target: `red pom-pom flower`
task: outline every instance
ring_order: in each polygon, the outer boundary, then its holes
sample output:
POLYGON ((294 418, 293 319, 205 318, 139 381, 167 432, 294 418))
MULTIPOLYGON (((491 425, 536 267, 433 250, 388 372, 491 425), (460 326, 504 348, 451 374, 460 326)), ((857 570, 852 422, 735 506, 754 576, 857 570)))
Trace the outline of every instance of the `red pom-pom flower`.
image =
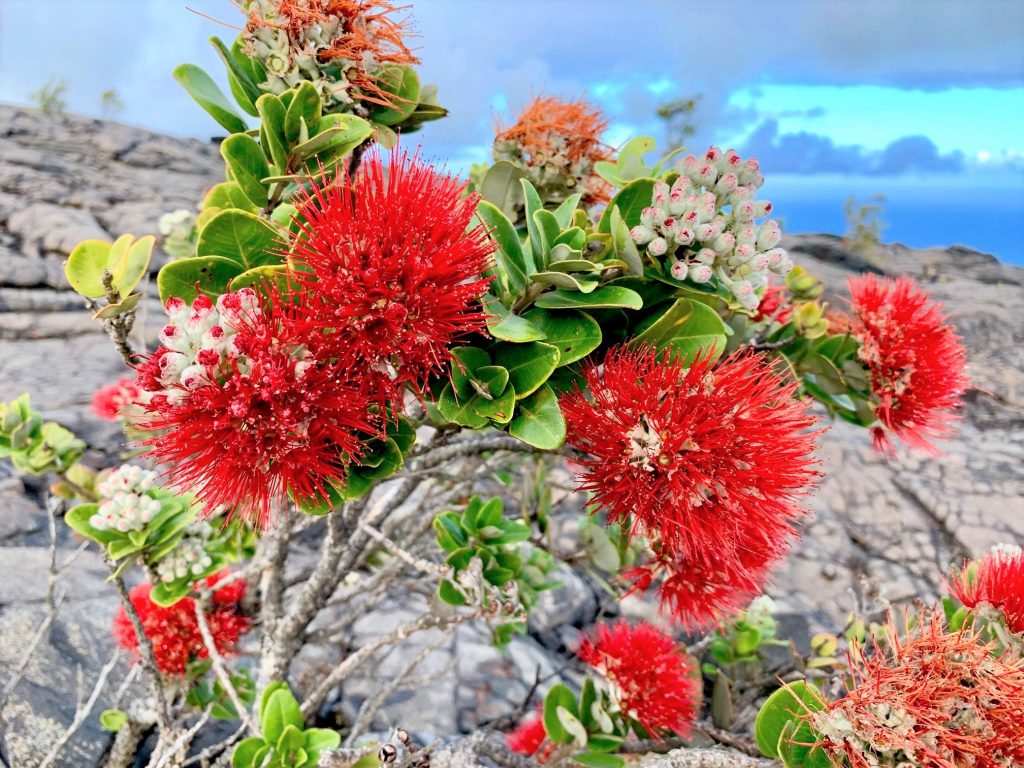
POLYGON ((873 429, 876 445, 881 449, 891 449, 890 434, 911 446, 934 450, 932 440, 946 436, 969 382, 965 371, 966 353, 954 329, 946 323, 942 308, 910 278, 881 279, 873 275, 850 278, 852 334, 860 343, 860 358, 869 368, 876 415, 882 426, 873 429))
POLYGON ((1014 548, 1007 550, 997 550, 989 553, 975 564, 969 565, 951 579, 950 586, 952 592, 967 608, 975 609, 988 605, 1001 613, 1009 630, 1014 633, 1024 634, 1024 550, 1014 548))
POLYGON ((175 484, 199 496, 209 514, 223 508, 246 515, 258 528, 266 528, 276 509, 290 497, 300 504, 317 504, 328 498, 329 487, 343 485, 349 462, 360 455, 369 425, 369 398, 358 367, 337 358, 319 359, 308 351, 317 333, 290 301, 280 297, 262 300, 249 288, 219 296, 216 306, 201 296, 189 307, 176 298, 167 303, 171 321, 161 334, 163 345, 139 370, 139 383, 154 394, 137 426, 155 434, 146 440, 151 458, 166 465, 175 484))
MULTIPOLYGON (((506 743, 509 749, 518 753, 531 756, 538 755, 545 743, 547 735, 543 720, 542 714, 537 713, 526 720, 506 735, 506 743)), ((543 763, 543 752, 538 757, 539 761, 543 763)))
POLYGON ((396 151, 391 152, 387 168, 378 152, 368 156, 355 178, 340 178, 332 183, 322 180, 298 203, 301 231, 291 248, 298 281, 306 288, 305 310, 319 327, 333 329, 319 340, 333 350, 349 349, 371 366, 394 369, 397 381, 422 386, 429 376, 442 371, 449 359, 448 347, 459 338, 484 329, 486 319, 479 302, 491 280, 483 276, 495 247, 482 225, 472 226, 478 197, 464 194, 465 182, 437 173, 417 157, 396 151))
POLYGON ((666 604, 681 621, 694 626, 718 619, 719 608, 740 605, 758 591, 768 566, 787 550, 795 521, 804 514, 797 501, 818 477, 812 455, 815 439, 807 403, 795 398, 795 384, 782 378, 762 355, 739 354, 717 364, 706 354, 687 367, 683 359, 640 346, 611 349, 602 366, 593 364, 582 371, 590 396, 577 389, 561 401, 568 426, 568 444, 584 453, 581 489, 594 492, 594 502, 605 510, 610 521, 627 524, 633 532, 647 536, 660 558, 660 570, 677 563, 685 566, 667 570, 704 574, 709 580, 704 586, 683 572, 662 591, 666 604))
MULTIPOLYGON (((169 676, 184 676, 188 662, 209 657, 208 650, 204 642, 196 614, 196 602, 187 596, 170 606, 159 606, 151 600, 152 584, 144 583, 132 589, 130 593, 131 602, 141 621, 144 633, 152 645, 157 666, 162 673, 169 676)), ((238 612, 238 605, 245 593, 245 582, 239 578, 212 593, 212 608, 203 614, 219 654, 232 653, 240 637, 250 626, 250 620, 238 612)), ((113 633, 116 643, 138 655, 139 641, 131 621, 122 605, 113 621, 113 633)), ((221 573, 210 577, 206 584, 212 588, 226 577, 221 573)))
POLYGON ((125 415, 124 411, 141 399, 143 394, 133 378, 124 377, 116 382, 103 386, 94 392, 91 403, 93 411, 99 418, 106 420, 113 421, 125 415))
POLYGON ((637 722, 654 736, 668 732, 686 737, 697 711, 700 686, 699 679, 693 676, 694 667, 684 650, 669 636, 647 623, 639 623, 634 628, 624 621, 611 625, 603 624, 598 627, 596 639, 585 638, 578 651, 579 658, 598 672, 610 683, 611 695, 624 715, 637 722))

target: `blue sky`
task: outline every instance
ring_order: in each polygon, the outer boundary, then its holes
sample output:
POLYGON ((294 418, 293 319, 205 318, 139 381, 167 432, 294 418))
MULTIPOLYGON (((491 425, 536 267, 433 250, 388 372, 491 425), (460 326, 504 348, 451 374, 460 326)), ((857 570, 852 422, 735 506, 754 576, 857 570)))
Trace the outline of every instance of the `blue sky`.
MULTIPOLYGON (((640 132, 659 136, 663 128, 653 112, 666 98, 701 93, 693 149, 713 143, 757 154, 769 180, 765 190, 789 229, 843 231, 842 204, 848 196, 887 195, 887 238, 918 246, 963 243, 1024 264, 1020 232, 1024 224, 1024 3, 998 0, 774 0, 708 0, 410 0, 424 80, 436 82, 452 116, 420 133, 426 153, 459 170, 486 158, 495 121, 539 93, 585 94, 603 107, 613 122, 606 137, 612 145, 640 132)), ((72 110, 99 115, 101 91, 114 87, 127 105, 119 119, 182 135, 209 137, 215 126, 169 78, 174 65, 188 60, 221 78, 221 67, 205 39, 214 33, 230 39, 235 33, 185 7, 238 26, 243 18, 229 0, 1 0, 0 5, 0 101, 25 102, 30 92, 51 78, 67 79, 72 110)))

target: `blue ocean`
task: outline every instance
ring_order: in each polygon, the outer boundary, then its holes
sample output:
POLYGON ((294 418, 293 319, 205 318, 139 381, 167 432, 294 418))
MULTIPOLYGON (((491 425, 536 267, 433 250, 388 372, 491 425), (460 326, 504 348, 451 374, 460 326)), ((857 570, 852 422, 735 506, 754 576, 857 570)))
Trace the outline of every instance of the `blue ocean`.
POLYGON ((1024 175, 1004 177, 998 180, 951 176, 927 178, 847 177, 786 177, 770 175, 760 195, 774 202, 773 216, 781 220, 785 231, 793 233, 810 232, 844 233, 847 227, 843 208, 849 196, 867 203, 872 195, 880 194, 886 197, 881 218, 884 224, 882 240, 888 243, 898 242, 910 247, 921 248, 959 244, 993 255, 1007 263, 1024 266, 1024 175))

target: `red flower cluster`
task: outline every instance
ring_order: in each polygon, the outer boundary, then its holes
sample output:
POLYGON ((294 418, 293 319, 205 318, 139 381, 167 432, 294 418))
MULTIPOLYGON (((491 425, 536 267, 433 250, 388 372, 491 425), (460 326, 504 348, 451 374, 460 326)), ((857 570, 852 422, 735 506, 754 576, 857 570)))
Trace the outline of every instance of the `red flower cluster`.
MULTIPOLYGON (((195 600, 187 597, 170 606, 159 606, 149 598, 154 585, 146 583, 133 588, 130 593, 131 602, 141 620, 144 633, 152 644, 157 665, 163 675, 183 676, 190 661, 209 657, 197 620, 195 600)), ((238 579, 212 593, 212 608, 204 614, 217 651, 224 655, 232 652, 239 638, 250 626, 249 619, 239 613, 239 604, 245 594, 245 581, 238 579)), ((138 655, 139 651, 138 637, 123 605, 113 620, 113 633, 116 643, 138 655)), ((229 576, 226 572, 221 572, 206 579, 207 586, 212 587, 229 576)))
POLYGON ((1003 615, 1008 629, 1013 633, 1024 634, 1024 549, 1013 552, 993 551, 972 566, 967 566, 951 580, 950 587, 954 595, 967 607, 973 609, 987 605, 997 610, 1003 615))
POLYGON ((537 755, 539 762, 543 763, 549 748, 542 751, 547 737, 542 715, 538 713, 522 723, 506 735, 506 744, 512 751, 522 754, 532 756, 537 755))
POLYGON ((225 506, 230 514, 241 510, 259 528, 267 528, 277 507, 290 497, 300 504, 315 504, 327 499, 330 486, 343 484, 349 462, 360 455, 369 425, 369 394, 357 368, 346 358, 315 358, 308 351, 316 332, 289 301, 273 297, 260 301, 253 292, 221 295, 216 308, 202 296, 189 309, 180 302, 168 305, 174 322, 160 335, 166 344, 140 368, 139 383, 154 393, 138 426, 155 434, 144 441, 152 458, 168 465, 175 484, 199 496, 209 514, 225 506))
POLYGON ((872 430, 879 449, 891 449, 889 433, 914 447, 933 449, 932 440, 946 435, 969 382, 965 372, 966 354, 953 328, 946 323, 942 308, 910 278, 880 279, 872 275, 850 278, 852 334, 861 344, 860 357, 870 370, 876 415, 881 425, 872 430))
POLYGON ((793 308, 787 297, 786 287, 782 285, 772 285, 765 289, 753 319, 757 322, 772 320, 780 324, 788 323, 792 316, 793 308))
POLYGON ((691 724, 697 713, 700 690, 700 679, 694 676, 694 667, 682 648, 669 636, 647 623, 640 623, 633 627, 624 621, 611 625, 603 624, 598 627, 596 640, 584 639, 578 651, 579 658, 597 671, 612 684, 612 693, 624 715, 636 721, 652 734, 657 735, 667 731, 684 737, 689 734, 691 724))
POLYGON ((124 377, 116 382, 102 387, 95 391, 92 397, 92 410, 99 418, 111 421, 116 420, 122 416, 124 409, 136 403, 143 394, 132 378, 124 377))
POLYGON ((396 370, 397 382, 422 387, 429 376, 442 371, 449 358, 448 347, 455 340, 484 328, 486 319, 478 302, 491 281, 483 276, 495 247, 482 225, 472 226, 478 197, 465 194, 465 182, 438 174, 416 156, 393 151, 387 169, 377 152, 366 158, 359 175, 330 184, 323 180, 298 204, 302 230, 292 247, 297 277, 306 291, 303 310, 316 326, 333 329, 318 340, 333 353, 349 349, 371 366, 396 370))
POLYGON ((610 521, 623 523, 631 533, 647 536, 659 557, 633 574, 639 586, 648 586, 659 576, 665 577, 661 587, 662 604, 689 627, 717 621, 722 612, 742 604, 763 586, 769 567, 787 551, 795 520, 804 514, 797 502, 817 478, 812 455, 816 436, 807 403, 794 398, 796 383, 785 381, 762 355, 739 354, 717 364, 706 354, 687 367, 681 359, 643 347, 611 349, 601 367, 593 363, 582 372, 591 397, 578 390, 563 398, 562 405, 568 426, 568 444, 584 453, 581 489, 594 492, 594 501, 606 510, 610 521))
POLYGON ((876 648, 870 656, 857 647, 849 655, 854 684, 847 694, 824 710, 809 717, 823 741, 822 746, 833 757, 854 768, 882 765, 912 765, 924 768, 952 768, 957 765, 981 768, 1024 764, 1024 658, 993 655, 993 646, 982 642, 972 627, 953 634, 946 628, 939 612, 922 615, 918 626, 908 638, 901 638, 890 623, 887 648, 876 648))

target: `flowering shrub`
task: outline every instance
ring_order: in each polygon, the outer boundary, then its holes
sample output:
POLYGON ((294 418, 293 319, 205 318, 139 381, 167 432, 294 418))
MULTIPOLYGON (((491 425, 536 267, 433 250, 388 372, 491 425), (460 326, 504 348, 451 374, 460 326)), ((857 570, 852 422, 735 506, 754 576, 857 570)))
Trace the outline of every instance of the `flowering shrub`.
MULTIPOLYGON (((496 759, 619 768, 633 752, 661 751, 699 737, 747 748, 733 704, 752 706, 778 685, 744 679, 742 670, 785 645, 764 597, 768 576, 796 541, 819 472, 814 443, 831 416, 865 428, 890 452, 893 437, 917 448, 947 434, 967 384, 964 349, 938 306, 909 278, 856 278, 849 308, 829 308, 821 282, 791 262, 769 202, 755 199, 764 179, 758 161, 713 146, 700 155, 672 151, 650 166, 655 140, 638 136, 617 149, 602 142, 605 118, 585 101, 540 97, 494 139, 492 164, 474 168, 467 182, 437 170, 397 138, 446 113, 420 79, 400 8, 381 0, 244 0, 245 25, 231 45, 211 39, 226 66, 231 100, 197 66, 181 65, 174 76, 229 135, 219 143, 226 175, 193 210, 174 211, 160 221, 169 260, 155 280, 167 317, 155 349, 136 350, 130 339, 155 241, 150 237, 84 242, 71 252, 65 271, 134 374, 96 393, 96 414, 123 422, 137 464, 103 468, 72 433, 33 410, 27 396, 0 406, 0 455, 26 474, 53 475, 69 528, 99 549, 122 599, 113 635, 144 668, 150 690, 129 712, 104 713, 128 765, 140 735, 157 726, 152 766, 178 764, 208 717, 238 719, 241 727, 193 757, 241 768, 353 764, 369 755, 360 742, 377 712, 423 657, 380 686, 346 722, 346 749, 332 713, 353 671, 382 661, 396 643, 424 630, 450 634, 464 621, 489 624, 496 644, 512 643, 565 568, 577 566, 608 598, 659 601, 665 628, 623 620, 559 638, 579 652, 563 682, 545 679, 542 708, 498 744, 476 736, 465 749, 512 750, 496 759), (588 501, 576 533, 554 521, 555 460, 568 457, 573 488, 588 501), (423 614, 367 640, 355 623, 402 600, 423 606, 423 614), (320 642, 341 658, 299 674, 292 662, 320 642), (712 634, 683 647, 679 630, 712 634)), ((951 578, 946 620, 927 612, 904 639, 892 632, 875 647, 853 644, 851 686, 837 699, 822 677, 845 669, 833 634, 814 637, 808 657, 792 646, 789 671, 807 675, 768 697, 754 727, 758 748, 789 765, 1010 765, 1020 761, 1022 592, 1020 552, 991 555, 951 578)), ((402 728, 377 753, 381 763, 426 764, 413 737, 402 728)))

